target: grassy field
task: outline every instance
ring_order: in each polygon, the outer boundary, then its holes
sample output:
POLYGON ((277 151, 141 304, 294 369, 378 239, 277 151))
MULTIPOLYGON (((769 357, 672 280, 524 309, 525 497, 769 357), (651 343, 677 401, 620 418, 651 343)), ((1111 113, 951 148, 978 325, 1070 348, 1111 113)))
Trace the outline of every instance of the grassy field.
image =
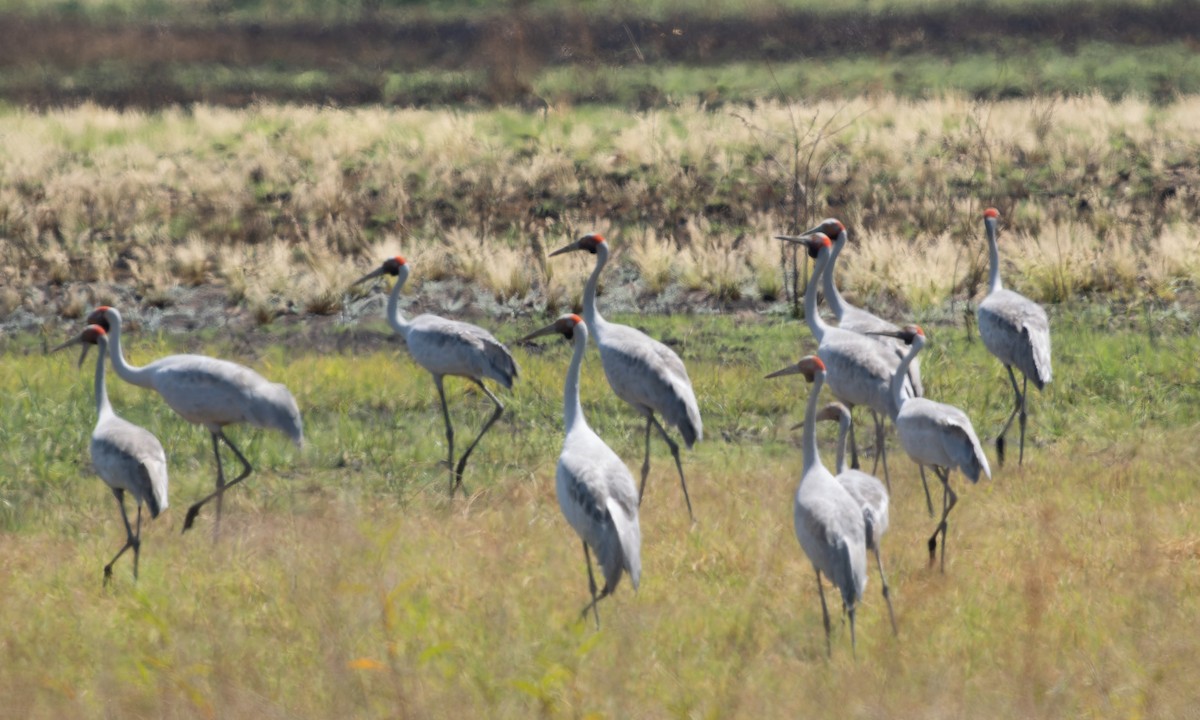
MULTIPOLYGON (((926 569, 925 537, 932 530, 913 465, 893 454, 893 526, 884 547, 901 636, 891 637, 874 573, 860 614, 858 657, 852 659, 845 624, 835 624, 834 658, 826 662, 813 575, 793 537, 790 506, 801 460, 790 427, 806 394, 800 383, 760 379, 813 346, 796 321, 719 317, 623 317, 670 341, 689 364, 705 420, 706 439, 684 458, 699 522, 690 529, 669 456, 659 443, 642 513, 644 576, 636 596, 626 584, 602 606, 602 631, 576 619, 587 593, 580 548, 554 502, 553 469, 561 441, 560 392, 569 350, 562 342, 516 352, 524 375, 506 399, 509 411, 467 468, 470 497, 447 501, 439 410, 431 380, 399 350, 317 354, 272 346, 257 354, 185 336, 129 336, 130 359, 139 363, 172 351, 199 349, 246 362, 292 387, 304 413, 308 446, 299 453, 281 438, 240 428, 234 434, 259 471, 230 497, 221 543, 212 545, 207 513, 194 533, 180 536, 181 511, 212 483, 207 437, 178 419, 152 394, 115 381, 110 388, 117 411, 157 432, 171 458, 172 508, 145 529, 141 580, 135 586, 123 561, 112 589, 101 589, 101 568, 120 543, 120 521, 110 494, 88 468, 86 440, 93 422, 90 361, 81 372, 66 353, 45 359, 27 339, 9 338, 0 383, 0 575, 3 579, 0 689, 7 717, 664 717, 1186 717, 1191 710, 1198 646, 1186 629, 1196 613, 1200 532, 1190 507, 1196 488, 1194 430, 1200 421, 1195 332, 1163 332, 1157 317, 1131 318, 1092 305, 1055 308, 1055 383, 1033 401, 1026 466, 996 469, 994 479, 963 490, 952 519, 946 575, 926 569)), ((921 316, 933 340, 925 365, 929 396, 965 407, 988 443, 1002 422, 1010 399, 1002 369, 961 331, 921 316)), ((594 351, 586 362, 582 399, 590 422, 633 467, 641 453, 641 426, 607 389, 594 351)), ((451 403, 460 428, 477 426, 487 411, 485 399, 454 382, 451 403)), ((504 341, 540 324, 532 319, 500 329, 504 341)))

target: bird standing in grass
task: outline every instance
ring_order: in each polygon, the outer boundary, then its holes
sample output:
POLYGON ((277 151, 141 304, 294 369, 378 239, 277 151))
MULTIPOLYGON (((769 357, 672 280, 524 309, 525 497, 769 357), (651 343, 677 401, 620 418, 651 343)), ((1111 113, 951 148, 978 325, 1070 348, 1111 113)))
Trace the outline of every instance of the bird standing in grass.
POLYGON ((591 609, 599 629, 598 602, 615 591, 623 572, 628 572, 635 591, 639 587, 641 567, 641 538, 638 514, 638 494, 632 475, 624 463, 588 425, 584 417, 579 397, 580 370, 588 338, 587 323, 577 315, 569 314, 560 317, 553 323, 522 338, 521 343, 549 334, 559 333, 573 342, 573 354, 564 383, 563 409, 565 437, 556 472, 556 492, 561 511, 582 541, 592 600, 581 612, 584 618, 591 609), (598 596, 589 549, 594 550, 604 575, 605 583, 598 596))
POLYGON ((450 491, 452 496, 461 484, 467 460, 483 436, 504 412, 504 405, 483 383, 483 378, 489 378, 510 389, 520 370, 508 349, 484 329, 468 323, 447 319, 431 314, 423 314, 409 320, 402 315, 398 306, 399 294, 409 275, 409 265, 401 255, 384 261, 380 267, 357 280, 356 285, 386 274, 398 277, 388 299, 387 318, 392 328, 403 337, 414 361, 431 373, 438 391, 444 418, 448 454, 447 465, 450 470, 450 491), (454 433, 448 410, 443 381, 446 375, 465 377, 475 383, 494 404, 494 412, 476 437, 454 465, 454 433))
POLYGON ((81 365, 91 344, 98 348, 94 388, 98 419, 90 440, 89 449, 93 465, 97 473, 111 489, 119 505, 126 532, 126 542, 104 569, 104 583, 111 581, 113 564, 129 549, 134 549, 133 575, 136 582, 138 576, 142 506, 147 506, 152 520, 168 507, 168 474, 165 453, 159 440, 147 430, 127 421, 115 413, 107 395, 105 364, 109 340, 101 326, 91 324, 78 336, 59 346, 55 351, 80 343, 84 348, 79 361, 81 365), (125 505, 125 492, 131 494, 137 506, 136 528, 131 527, 125 505))
POLYGON ((867 548, 875 554, 882 587, 882 594, 888 607, 893 633, 898 634, 889 588, 882 565, 880 543, 889 526, 889 494, 884 484, 877 478, 860 470, 848 467, 846 461, 846 442, 852 419, 849 411, 842 403, 829 403, 816 416, 817 421, 832 421, 840 423, 837 445, 836 479, 858 503, 862 511, 865 525, 867 548))
POLYGON ((910 348, 892 380, 892 391, 898 411, 893 418, 903 447, 909 456, 918 464, 932 466, 944 486, 943 509, 940 521, 928 542, 931 567, 935 559, 939 531, 942 536, 941 568, 944 572, 947 519, 958 499, 949 482, 950 472, 957 468, 973 483, 977 483, 981 475, 990 478, 990 469, 982 448, 968 416, 957 407, 923 398, 906 398, 902 391, 908 366, 926 344, 925 334, 919 326, 911 325, 891 335, 904 341, 910 348))
POLYGON ((107 332, 113 366, 118 376, 131 384, 154 389, 176 413, 188 422, 204 426, 210 433, 217 466, 216 490, 189 507, 183 526, 184 533, 191 527, 202 506, 215 499, 217 508, 213 539, 218 538, 224 491, 246 479, 254 468, 223 431, 225 426, 242 423, 281 431, 299 447, 304 443, 301 417, 294 398, 284 385, 270 382, 254 371, 237 363, 205 356, 186 354, 168 356, 141 367, 129 365, 124 357, 121 344, 122 317, 115 308, 100 306, 88 316, 87 323, 98 325, 107 332), (225 442, 242 464, 242 472, 233 480, 225 482, 218 442, 225 442))
POLYGON ((598 280, 609 258, 608 244, 601 235, 592 232, 571 244, 550 253, 551 257, 569 252, 582 251, 596 255, 596 265, 585 286, 583 297, 583 317, 590 328, 600 353, 603 370, 614 393, 646 418, 645 441, 645 459, 642 466, 639 500, 643 497, 650 464, 650 435, 652 427, 656 428, 667 444, 674 458, 690 518, 695 521, 680 458, 679 447, 655 416, 661 416, 668 425, 676 426, 689 450, 702 436, 702 422, 695 394, 685 366, 677 354, 664 344, 631 327, 604 320, 596 306, 598 280))
POLYGON ((766 376, 772 378, 801 373, 811 383, 803 431, 803 467, 801 479, 794 498, 793 509, 794 528, 799 544, 814 566, 821 603, 828 653, 831 657, 830 621, 820 576, 824 573, 840 591, 850 624, 852 651, 855 647, 855 612, 866 586, 866 531, 862 509, 856 501, 822 463, 817 446, 815 428, 819 393, 826 377, 826 367, 818 356, 805 356, 798 363, 766 376))
POLYGON ((1015 402, 1013 410, 995 441, 999 463, 1003 465, 1005 457, 1005 436, 1015 417, 1019 417, 1020 440, 1019 451, 1019 466, 1022 462, 1027 420, 1026 403, 1028 382, 1031 378, 1039 392, 1052 380, 1051 357, 1051 341, 1048 317, 1041 306, 1018 293, 1004 288, 1000 276, 997 236, 998 210, 989 207, 984 213, 985 229, 989 245, 990 263, 989 293, 977 308, 977 319, 980 335, 986 348, 1005 365, 1015 396, 1015 402), (1013 370, 1014 365, 1024 375, 1019 389, 1013 370))

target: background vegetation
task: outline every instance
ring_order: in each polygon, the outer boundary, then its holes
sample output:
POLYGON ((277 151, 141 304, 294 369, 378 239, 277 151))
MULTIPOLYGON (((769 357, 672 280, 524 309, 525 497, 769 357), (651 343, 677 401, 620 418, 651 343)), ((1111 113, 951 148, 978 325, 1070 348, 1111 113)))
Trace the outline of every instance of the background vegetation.
MULTIPOLYGON (((871 0, 847 8, 816 0, 685 3, 595 0, 565 12, 552 3, 341 1, 0 0, 0 363, 0 717, 1105 717, 1185 717, 1192 712, 1199 646, 1187 629, 1196 615, 1200 535, 1195 518, 1197 398, 1197 84, 1194 3, 871 0), (761 377, 814 348, 790 309, 804 272, 771 237, 835 214, 852 228, 838 279, 851 298, 896 320, 919 320, 933 340, 924 360, 928 395, 965 408, 988 445, 1009 411, 1008 381, 969 325, 986 271, 980 211, 1000 207, 1006 283, 1048 305, 1054 333, 1055 383, 1032 399, 1028 460, 962 492, 951 522, 947 574, 925 569, 930 522, 911 462, 893 452, 892 530, 884 545, 901 637, 891 638, 873 575, 861 610, 857 660, 841 622, 827 662, 811 572, 792 536, 790 510, 800 459, 792 432, 806 389, 761 377), (587 590, 579 547, 553 499, 566 346, 514 348, 523 370, 504 417, 472 458, 467 497, 448 502, 438 395, 380 319, 386 286, 346 287, 384 257, 403 251, 415 270, 403 306, 477 320, 507 343, 575 304, 591 258, 545 256, 587 229, 606 233, 617 252, 602 287, 605 312, 671 344, 687 362, 705 418, 705 439, 684 458, 699 522, 689 528, 668 453, 658 443, 642 518, 645 574, 637 596, 626 585, 602 605, 603 631, 576 620, 587 590), (171 509, 145 529, 141 582, 122 561, 111 589, 101 589, 101 568, 120 544, 122 526, 110 495, 88 466, 92 365, 44 354, 100 302, 123 308, 133 362, 194 350, 240 361, 291 387, 305 415, 306 450, 246 427, 231 430, 259 472, 230 495, 221 543, 208 539, 209 515, 183 537, 180 511, 212 485, 209 443, 150 393, 112 381, 117 411, 157 433, 170 456, 171 509)), ((644 428, 605 386, 593 352, 585 365, 584 404, 590 422, 624 459, 641 457, 644 428)), ((457 427, 478 428, 490 406, 474 390, 449 382, 457 427)))

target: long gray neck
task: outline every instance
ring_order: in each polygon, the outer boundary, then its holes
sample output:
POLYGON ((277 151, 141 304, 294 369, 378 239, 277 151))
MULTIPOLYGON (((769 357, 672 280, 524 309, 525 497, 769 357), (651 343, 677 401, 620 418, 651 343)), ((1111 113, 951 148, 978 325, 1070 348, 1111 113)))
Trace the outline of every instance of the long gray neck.
POLYGON ((819 400, 819 394, 824 382, 825 375, 824 371, 815 373, 808 400, 806 410, 802 441, 803 455, 803 470, 805 474, 814 466, 820 464, 816 436, 816 417, 819 400))
POLYGON ((837 473, 841 474, 847 471, 846 454, 846 442, 851 423, 851 418, 848 412, 839 412, 839 432, 837 444, 837 456, 836 461, 837 473))
POLYGON ((599 277, 609 258, 609 251, 606 242, 599 242, 597 246, 595 267, 585 286, 583 297, 583 318, 598 339, 602 331, 601 326, 606 322, 600 315, 596 306, 596 299, 599 277))
POLYGON ((985 220, 985 227, 989 245, 990 266, 989 287, 989 292, 994 292, 1003 289, 1000 273, 1000 264, 998 248, 996 222, 995 219, 989 218, 985 220))
POLYGON ((824 336, 828 326, 821 318, 817 309, 817 288, 819 280, 828 264, 830 253, 829 248, 822 248, 814 262, 813 271, 806 289, 805 300, 805 313, 807 322, 814 337, 819 344, 824 336))
POLYGON ((566 433, 570 434, 577 424, 582 427, 587 427, 580 404, 579 386, 581 367, 586 348, 588 334, 586 322, 575 324, 573 332, 573 353, 564 384, 563 414, 566 433))
POLYGON ((387 307, 387 319, 392 328, 407 339, 411 324, 402 314, 399 308, 399 295, 409 275, 408 265, 401 265, 396 282, 389 296, 387 307))
POLYGON ((105 364, 107 353, 107 340, 102 337, 97 342, 98 353, 94 381, 95 400, 98 416, 102 418, 113 413, 106 389, 106 379, 105 364))
POLYGON ((826 303, 830 306, 833 315, 840 321, 845 313, 846 305, 834 281, 834 273, 837 260, 847 241, 847 232, 843 229, 834 242, 827 268, 823 275, 823 286, 826 303))
POLYGON ((908 368, 917 355, 924 346, 926 341, 923 335, 917 335, 913 340, 910 348, 895 370, 890 382, 890 388, 893 398, 893 408, 897 414, 907 398, 904 392, 904 386, 907 379, 908 368))
POLYGON ((124 357, 121 342, 122 319, 114 310, 109 310, 106 316, 109 326, 106 337, 109 346, 112 363, 117 375, 125 381, 141 387, 152 387, 152 374, 144 367, 133 366, 127 363, 124 357))

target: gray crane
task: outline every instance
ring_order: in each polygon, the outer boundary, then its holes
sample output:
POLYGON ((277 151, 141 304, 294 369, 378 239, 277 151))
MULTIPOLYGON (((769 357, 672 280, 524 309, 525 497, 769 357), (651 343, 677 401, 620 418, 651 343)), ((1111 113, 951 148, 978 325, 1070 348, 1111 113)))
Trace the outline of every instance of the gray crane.
POLYGON ((904 341, 911 347, 893 377, 891 387, 898 411, 893 418, 903 447, 908 455, 918 464, 931 466, 943 484, 943 509, 941 519, 928 543, 931 567, 934 562, 939 531, 942 536, 941 569, 944 573, 947 518, 958 500, 949 483, 950 472, 957 468, 973 483, 977 483, 981 475, 990 479, 990 469, 985 455, 968 416, 957 407, 923 398, 905 397, 903 390, 908 366, 926 344, 926 338, 920 326, 910 325, 891 335, 904 341))
POLYGON ((91 344, 98 347, 94 387, 98 419, 90 440, 89 450, 95 471, 112 491, 120 509, 126 532, 126 542, 104 569, 104 585, 111 581, 113 564, 129 549, 133 549, 133 578, 137 581, 141 541, 140 537, 143 505, 147 506, 152 520, 168 507, 168 472, 166 456, 161 443, 151 432, 120 417, 114 411, 107 395, 105 365, 108 341, 104 328, 90 324, 80 335, 57 347, 54 351, 78 344, 84 345, 79 361, 81 366, 91 344), (125 492, 131 494, 137 506, 136 530, 131 526, 125 504, 125 492))
MULTIPOLYGON (((896 411, 890 388, 891 377, 901 360, 890 349, 874 339, 860 333, 828 325, 821 317, 817 307, 817 286, 830 261, 832 242, 824 232, 817 231, 799 236, 777 236, 779 240, 804 245, 815 262, 805 295, 805 316, 810 329, 818 344, 817 354, 828 368, 829 386, 835 396, 849 407, 864 405, 874 411, 876 448, 882 454, 886 480, 888 474, 882 417, 893 417, 896 411)), ((912 397, 912 388, 906 377, 904 385, 905 397, 912 397)), ((932 514, 932 503, 926 487, 927 504, 932 514)), ((851 429, 851 447, 854 448, 854 435, 851 429)))
POLYGON ((129 383, 155 390, 174 411, 188 422, 203 426, 209 431, 217 466, 216 489, 189 507, 183 526, 184 533, 191 527, 202 506, 215 499, 217 510, 213 539, 219 535, 223 493, 244 480, 254 471, 248 460, 223 432, 223 428, 231 424, 245 423, 282 432, 298 447, 303 447, 302 420, 294 398, 284 385, 270 382, 252 369, 233 362, 205 356, 186 354, 168 356, 141 367, 129 365, 124 357, 121 344, 122 317, 114 307, 100 306, 87 317, 87 323, 98 325, 107 332, 113 367, 119 377, 129 383), (225 442, 242 464, 242 472, 233 480, 225 482, 218 442, 225 442))
POLYGON ((853 651, 855 647, 855 611, 867 585, 866 560, 866 529, 863 512, 859 504, 822 464, 816 441, 815 422, 820 390, 826 378, 826 366, 818 356, 806 356, 797 363, 765 376, 771 378, 802 373, 812 385, 807 403, 803 435, 803 470, 793 505, 794 530, 800 545, 814 567, 822 609, 827 646, 827 654, 831 656, 830 623, 821 577, 823 572, 840 591, 850 624, 853 651))
POLYGON ((664 344, 631 327, 603 320, 595 304, 598 280, 609 258, 608 244, 600 234, 592 233, 551 253, 550 257, 574 251, 585 251, 596 255, 596 263, 583 292, 583 316, 590 328, 600 353, 604 373, 614 393, 646 418, 645 442, 646 452, 641 471, 639 502, 643 495, 650 466, 650 435, 652 426, 657 429, 669 447, 677 467, 690 518, 695 521, 680 458, 679 447, 656 417, 661 416, 668 424, 677 428, 689 450, 702 436, 702 422, 696 398, 686 368, 678 355, 664 344))
POLYGON ((851 414, 845 405, 836 402, 825 405, 817 414, 816 421, 832 421, 840 423, 837 448, 836 479, 858 503, 862 510, 866 531, 867 548, 874 553, 881 580, 882 594, 888 607, 893 633, 898 634, 890 593, 881 559, 880 543, 889 526, 889 494, 883 483, 876 477, 846 465, 846 440, 852 421, 851 414))
POLYGON ((510 390, 519 373, 519 368, 508 349, 485 330, 475 325, 430 314, 422 314, 408 321, 398 308, 399 294, 409 275, 409 267, 402 255, 384 260, 380 267, 357 280, 355 285, 386 274, 397 277, 388 299, 387 319, 392 328, 404 338, 412 358, 432 375, 439 394, 443 414, 448 451, 447 466, 451 471, 450 486, 451 498, 462 483, 462 477, 468 458, 483 436, 504 412, 505 406, 483 383, 483 378, 490 378, 510 390), (443 381, 446 375, 463 377, 475 383, 494 404, 494 412, 473 441, 454 465, 454 433, 448 410, 443 381))
POLYGON ((577 315, 567 313, 553 323, 522 338, 521 343, 549 334, 561 334, 573 343, 573 355, 564 382, 563 407, 565 438, 556 469, 556 495, 563 514, 582 541, 592 601, 583 609, 581 617, 585 618, 589 610, 594 611, 597 630, 599 626, 598 602, 616 590, 623 571, 628 573, 635 592, 639 586, 641 567, 641 536, 638 516, 639 500, 632 475, 624 463, 587 424, 579 399, 580 372, 588 337, 587 323, 577 315), (589 549, 594 550, 606 583, 598 596, 589 549))
POLYGON ((1005 365, 1015 396, 1015 406, 995 441, 999 464, 1003 466, 1005 455, 1005 436, 1015 417, 1019 416, 1020 439, 1019 464, 1023 464, 1023 452, 1027 423, 1026 403, 1028 382, 1031 378, 1039 392, 1052 380, 1050 331, 1047 314, 1041 306, 1018 293, 1004 288, 1000 276, 997 228, 999 213, 994 207, 984 211, 984 223, 989 245, 990 263, 989 292, 977 308, 977 319, 980 335, 986 348, 1005 365), (1019 389, 1013 370, 1014 365, 1024 375, 1019 389))

